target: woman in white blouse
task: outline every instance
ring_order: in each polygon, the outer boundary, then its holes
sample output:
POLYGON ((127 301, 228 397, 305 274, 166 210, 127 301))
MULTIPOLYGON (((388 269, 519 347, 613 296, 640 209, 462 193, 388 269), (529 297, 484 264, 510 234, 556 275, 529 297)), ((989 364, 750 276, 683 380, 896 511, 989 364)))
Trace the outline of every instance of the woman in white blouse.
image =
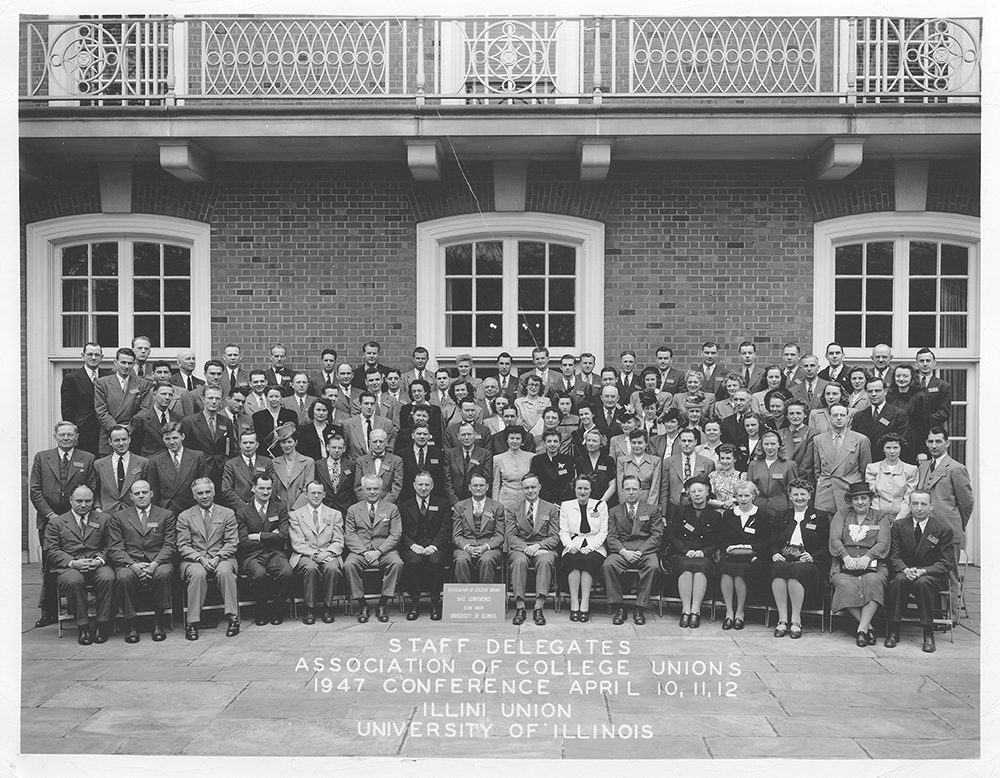
POLYGON ((591 498, 592 482, 587 475, 579 475, 574 481, 575 499, 561 503, 559 521, 563 563, 568 571, 568 582, 570 598, 570 621, 589 622, 589 600, 594 578, 600 575, 603 563, 607 553, 605 546, 608 527, 608 511, 605 503, 591 498))
POLYGON ((903 441, 902 437, 896 433, 887 433, 875 444, 882 447, 885 456, 884 460, 867 465, 865 475, 867 483, 874 493, 872 508, 889 514, 891 520, 909 517, 909 494, 916 489, 918 482, 918 468, 900 460, 903 441))

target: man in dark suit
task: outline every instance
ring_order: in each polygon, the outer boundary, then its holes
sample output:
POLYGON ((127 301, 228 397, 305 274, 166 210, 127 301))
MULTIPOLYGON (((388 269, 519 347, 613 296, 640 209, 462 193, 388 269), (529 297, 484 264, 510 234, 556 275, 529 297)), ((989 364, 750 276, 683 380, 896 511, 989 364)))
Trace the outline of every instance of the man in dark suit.
POLYGON ((703 476, 707 478, 709 473, 716 468, 712 459, 695 454, 696 438, 692 430, 688 429, 678 433, 679 452, 663 459, 660 483, 659 507, 661 514, 669 517, 669 511, 690 503, 685 486, 688 479, 695 476, 703 476))
POLYGON ((932 349, 924 348, 918 351, 916 355, 916 362, 918 369, 917 381, 925 390, 930 427, 941 426, 947 430, 951 415, 952 395, 952 385, 933 374, 936 367, 936 358, 932 349))
POLYGON ((641 387, 640 377, 635 373, 636 359, 635 351, 630 350, 621 351, 620 358, 620 368, 616 383, 619 396, 624 402, 628 402, 634 392, 638 391, 641 387))
POLYGON ((608 599, 614 613, 613 624, 622 625, 627 617, 622 593, 621 576, 631 568, 639 568, 633 622, 639 626, 646 622, 644 610, 649 607, 652 589, 658 566, 657 552, 663 539, 664 523, 659 509, 646 503, 639 504, 641 488, 639 479, 632 474, 622 478, 622 502, 609 509, 607 543, 608 555, 602 566, 608 599))
POLYGON ((237 513, 253 500, 253 479, 256 474, 268 475, 273 485, 275 477, 272 460, 268 457, 258 454, 258 444, 256 433, 251 430, 244 430, 239 437, 239 454, 226 462, 223 471, 221 489, 221 503, 237 513))
POLYGON ((750 411, 751 397, 751 391, 744 387, 739 387, 734 391, 730 400, 733 407, 734 413, 723 418, 720 425, 721 429, 722 441, 738 447, 746 443, 748 436, 743 423, 744 416, 750 411))
POLYGON ((919 618, 923 633, 922 651, 929 653, 936 651, 934 636, 934 600, 938 592, 949 587, 949 575, 952 564, 951 551, 953 536, 951 529, 942 521, 932 515, 933 505, 930 491, 916 490, 909 494, 910 515, 894 522, 891 528, 891 548, 888 561, 892 577, 887 590, 886 612, 889 624, 884 644, 886 648, 894 648, 899 642, 901 617, 911 594, 918 604, 919 618))
POLYGON ((113 453, 109 456, 95 461, 94 468, 98 481, 98 489, 95 494, 94 512, 112 514, 131 505, 131 486, 135 480, 145 480, 148 459, 130 452, 130 436, 127 428, 119 426, 112 429, 109 435, 113 453))
POLYGON ((94 387, 97 380, 109 371, 99 369, 104 354, 101 346, 95 342, 88 342, 83 349, 84 366, 64 373, 61 388, 61 419, 75 424, 79 432, 79 448, 92 454, 96 457, 98 453, 101 427, 96 415, 94 400, 94 387))
POLYGON ((383 485, 378 497, 380 501, 398 503, 403 486, 403 462, 400 457, 387 451, 387 433, 383 430, 373 430, 370 441, 371 449, 368 454, 355 461, 354 488, 356 498, 363 501, 364 495, 362 479, 367 475, 377 476, 383 485))
POLYGON ((173 564, 176 551, 176 523, 174 515, 169 511, 152 504, 152 489, 146 480, 135 480, 130 487, 131 505, 112 515, 109 524, 109 554, 116 569, 115 598, 125 617, 126 643, 138 643, 139 635, 135 625, 136 609, 140 585, 148 585, 151 589, 154 612, 152 639, 156 642, 164 641, 166 634, 163 628, 165 611, 170 608, 173 579, 173 564))
POLYGON ((469 583, 477 580, 481 583, 494 583, 502 561, 502 551, 509 514, 502 504, 486 496, 487 482, 485 476, 474 474, 470 479, 471 498, 457 503, 453 506, 452 541, 455 547, 454 562, 454 575, 457 583, 469 583))
POLYGON ((152 347, 150 338, 143 335, 138 335, 132 338, 130 345, 136 356, 136 360, 133 366, 133 370, 138 377, 150 378, 147 363, 152 347))
POLYGON ((515 613, 512 624, 519 625, 526 621, 526 595, 528 571, 533 568, 535 572, 535 601, 533 607, 533 622, 539 626, 545 626, 544 605, 556 573, 556 553, 559 543, 559 505, 540 499, 541 484, 537 475, 529 473, 520 478, 524 499, 508 515, 505 530, 509 559, 511 585, 515 598, 515 613))
POLYGON ((296 425, 306 424, 310 421, 309 412, 315 399, 308 393, 310 388, 310 380, 306 373, 300 371, 293 373, 291 382, 292 394, 283 398, 282 403, 285 407, 294 411, 297 417, 296 425))
POLYGON ((323 501, 325 505, 340 512, 342 519, 350 505, 357 501, 354 489, 356 463, 345 455, 347 445, 344 436, 334 429, 328 428, 325 432, 327 451, 327 458, 316 461, 316 478, 324 487, 326 491, 323 501))
POLYGON ((715 395, 717 399, 724 399, 724 383, 728 368, 716 362, 719 350, 719 345, 712 341, 706 341, 702 346, 702 361, 691 369, 702 374, 703 378, 703 388, 706 393, 715 395))
POLYGON ((232 423, 226 415, 220 413, 223 401, 221 387, 207 387, 204 396, 205 407, 202 411, 184 419, 181 424, 186 446, 190 449, 204 453, 209 470, 209 475, 220 494, 223 471, 229 452, 229 446, 232 435, 232 423))
POLYGON ((460 427, 466 424, 472 424, 474 429, 474 441, 476 446, 485 447, 489 446, 491 435, 490 429, 476 420, 481 406, 470 397, 466 397, 462 402, 460 409, 460 420, 455 422, 445 430, 443 448, 447 450, 459 446, 458 436, 460 427))
POLYGON ((554 377, 552 385, 552 392, 557 398, 552 402, 555 406, 559 396, 564 394, 570 397, 576 407, 594 402, 598 395, 599 381, 591 374, 589 382, 583 375, 576 374, 576 359, 570 354, 566 354, 560 360, 560 373, 554 377))
POLYGON ((762 390, 766 388, 765 370, 757 364, 757 352, 755 344, 750 341, 744 341, 739 346, 739 357, 740 363, 738 372, 743 385, 750 390, 751 394, 762 390))
POLYGON ((673 352, 671 348, 666 346, 662 346, 656 350, 656 368, 659 374, 658 393, 668 393, 672 395, 684 391, 684 372, 672 366, 673 352))
POLYGON ((865 385, 870 405, 856 413, 851 422, 851 429, 866 436, 870 442, 873 462, 881 461, 885 456, 881 446, 876 445, 886 433, 893 432, 905 440, 908 427, 908 413, 903 409, 886 403, 886 387, 882 379, 873 378, 865 385))
POLYGON ((871 360, 873 365, 870 371, 872 376, 881 378, 887 387, 892 382, 892 354, 891 347, 886 344, 878 344, 872 349, 871 360))
POLYGON ((383 384, 379 391, 385 391, 384 377, 389 373, 390 368, 380 363, 379 359, 381 347, 377 341, 371 340, 364 344, 362 350, 363 362, 355 369, 352 381, 352 386, 357 389, 362 390, 366 389, 366 373, 375 368, 382 375, 383 379, 383 384))
POLYGON ((193 392, 198 387, 205 383, 194 375, 194 371, 196 367, 196 357, 194 352, 189 349, 184 349, 177 353, 176 359, 178 367, 178 371, 172 375, 170 382, 185 389, 189 392, 193 392))
POLYGON ((147 458, 166 449, 162 437, 162 427, 169 422, 179 422, 184 418, 178 411, 170 409, 174 402, 174 386, 164 382, 158 382, 151 388, 152 405, 133 417, 130 450, 147 458))
POLYGON ((99 455, 105 456, 111 453, 108 434, 112 428, 118 425, 129 427, 133 418, 149 404, 148 394, 150 382, 138 377, 131 371, 136 357, 130 348, 120 348, 116 353, 114 374, 99 378, 94 387, 95 412, 101 427, 99 446, 99 455))
POLYGON ((790 342, 784 345, 782 352, 782 387, 790 392, 803 381, 803 374, 800 364, 801 351, 798 344, 790 342))
POLYGON ((270 366, 263 371, 268 385, 278 386, 281 391, 283 398, 292 395, 291 379, 293 372, 292 368, 286 364, 287 351, 284 346, 277 344, 272 346, 269 352, 270 366))
POLYGON ((276 385, 269 385, 265 392, 265 398, 267 402, 267 409, 253 414, 252 420, 259 444, 266 452, 274 442, 274 431, 288 422, 297 426, 297 414, 292 410, 283 406, 282 401, 282 390, 276 385))
POLYGON ((249 372, 241 363, 241 347, 234 343, 227 343, 224 348, 223 357, 224 371, 221 382, 225 397, 229 396, 233 387, 249 383, 249 372))
POLYGON ((350 417, 360 415, 360 397, 362 390, 357 388, 352 385, 354 374, 353 368, 348 363, 341 363, 337 369, 337 377, 338 383, 334 395, 331 399, 335 413, 333 422, 342 426, 350 417))
POLYGON ((802 383, 794 385, 790 392, 792 397, 805 403, 809 411, 819 408, 825 387, 829 382, 819 377, 819 359, 814 355, 808 354, 800 361, 800 368, 802 372, 802 383))
POLYGON ((93 492, 88 486, 76 486, 70 496, 70 510, 50 520, 45 528, 44 545, 48 557, 51 575, 55 576, 59 592, 67 598, 78 625, 78 644, 105 643, 110 635, 115 574, 109 563, 108 548, 108 515, 93 513, 93 492), (97 601, 96 632, 90 622, 88 614, 87 585, 93 587, 97 601))
POLYGON ((510 354, 506 352, 501 352, 498 356, 496 362, 498 371, 497 378, 499 390, 499 394, 506 396, 511 405, 518 395, 518 388, 519 384, 517 375, 512 369, 512 358, 510 354))
POLYGON ((430 594, 432 620, 440 620, 442 615, 441 604, 445 567, 451 560, 451 513, 449 503, 433 495, 434 478, 428 471, 422 471, 413 478, 413 498, 399 505, 402 537, 398 551, 403 562, 402 575, 403 587, 411 599, 405 619, 412 621, 418 619, 420 611, 419 604, 421 592, 426 589, 430 594))
POLYGON ((55 623, 58 609, 57 588, 53 579, 48 573, 51 569, 44 543, 46 525, 52 520, 70 510, 70 496, 78 486, 87 486, 91 494, 91 505, 97 485, 93 454, 78 447, 79 436, 76 425, 67 421, 61 421, 55 425, 54 434, 58 447, 35 453, 29 479, 29 496, 36 513, 36 527, 41 547, 42 586, 39 601, 41 614, 34 626, 39 628, 55 623))
POLYGON ((240 573, 249 579, 257 606, 256 626, 263 626, 269 622, 275 626, 283 623, 284 610, 293 576, 287 553, 289 533, 289 520, 287 507, 273 497, 273 479, 266 473, 255 472, 252 478, 253 499, 236 512, 239 541, 237 552, 240 573))
POLYGON ((321 356, 321 368, 310 376, 310 383, 309 394, 316 397, 322 397, 326 387, 330 386, 335 387, 337 384, 337 379, 336 370, 337 366, 338 352, 331 348, 322 349, 321 356))
POLYGON ((402 462, 402 489, 398 502, 404 502, 413 498, 413 480, 419 472, 426 471, 432 475, 434 482, 434 495, 450 505, 457 501, 452 485, 446 459, 443 451, 438 447, 430 444, 431 435, 428 427, 417 425, 412 430, 413 445, 398 452, 402 462))
POLYGON ((211 387, 219 388, 223 393, 224 399, 227 392, 223 389, 224 365, 220 360, 211 359, 204 362, 203 369, 206 380, 189 393, 191 405, 193 409, 189 415, 199 412, 204 408, 204 391, 211 387))
POLYGON ((624 408, 619 402, 619 392, 615 386, 608 385, 603 387, 600 394, 600 402, 594 405, 594 423, 608 441, 623 432, 620 422, 620 415, 624 408))
MULTIPOLYGON (((382 587, 375 614, 378 621, 384 623, 389 621, 387 605, 390 597, 394 595, 399 575, 403 564, 397 549, 402 535, 400 514, 396 505, 381 498, 382 480, 376 475, 366 475, 361 480, 361 489, 365 499, 349 507, 345 520, 345 545, 349 552, 344 564, 344 572, 348 582, 351 597, 357 601, 360 607, 358 618, 359 623, 367 623, 371 616, 371 610, 366 601, 362 573, 363 569, 376 568, 382 572, 382 587)), ((377 431, 372 437, 385 434, 377 431)))
POLYGON ((478 406, 482 410, 481 417, 483 420, 491 418, 498 415, 497 401, 502 397, 501 404, 510 404, 509 398, 499 392, 499 384, 496 378, 491 376, 484 379, 480 387, 480 391, 478 397, 478 406))
POLYGON ((826 357, 828 365, 819 372, 818 376, 828 382, 835 382, 839 384, 845 389, 846 395, 852 391, 849 375, 850 370, 844 363, 844 352, 840 343, 830 342, 826 348, 826 357))
POLYGON ((459 445, 445 452, 446 466, 456 500, 470 499, 469 480, 473 473, 484 474, 490 482, 493 471, 493 456, 488 449, 476 445, 474 424, 469 423, 460 425, 458 437, 459 445))
POLYGON ((208 465, 202 452, 184 448, 185 437, 180 423, 170 422, 162 430, 166 450, 152 456, 147 465, 147 479, 152 487, 155 503, 159 506, 168 509, 176 516, 196 503, 191 489, 194 481, 208 475, 208 465))

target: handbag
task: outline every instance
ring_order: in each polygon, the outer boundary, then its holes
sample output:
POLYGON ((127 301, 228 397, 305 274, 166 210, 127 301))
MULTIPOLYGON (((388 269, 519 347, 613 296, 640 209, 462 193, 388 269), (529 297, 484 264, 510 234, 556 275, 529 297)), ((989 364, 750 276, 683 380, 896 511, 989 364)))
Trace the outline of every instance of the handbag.
POLYGON ((786 544, 782 549, 780 553, 784 557, 786 561, 793 562, 798 562, 805 551, 804 546, 797 544, 786 544))
POLYGON ((749 561, 757 555, 755 551, 751 546, 746 548, 735 548, 730 551, 725 552, 726 558, 733 561, 742 562, 749 561))
POLYGON ((858 569, 849 569, 843 566, 843 560, 841 560, 841 564, 840 571, 846 574, 859 576, 871 572, 877 571, 878 565, 878 560, 873 558, 868 566, 858 569))

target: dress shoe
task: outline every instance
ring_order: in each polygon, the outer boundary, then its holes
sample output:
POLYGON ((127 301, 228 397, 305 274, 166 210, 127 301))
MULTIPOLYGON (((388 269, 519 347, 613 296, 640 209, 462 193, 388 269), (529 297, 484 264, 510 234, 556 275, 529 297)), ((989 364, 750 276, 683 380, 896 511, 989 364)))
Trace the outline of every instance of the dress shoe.
POLYGON ((614 614, 612 623, 615 625, 623 625, 627 618, 625 607, 621 607, 616 610, 614 614))
POLYGON ((740 618, 733 619, 733 629, 740 630, 744 629, 745 623, 744 619, 740 618))
POLYGON ((570 610, 570 622, 578 622, 580 619, 580 612, 575 610, 570 610))
POLYGON ((646 618, 643 609, 636 607, 633 613, 633 623, 640 626, 646 624, 646 618))
POLYGON ((867 645, 872 646, 876 645, 877 640, 876 639, 875 631, 873 628, 869 628, 866 637, 867 645))
POLYGON ((240 632, 240 620, 236 617, 230 617, 226 633, 226 637, 232 637, 237 636, 240 632))
POLYGON ((777 624, 773 634, 775 638, 782 638, 787 634, 788 630, 788 626, 786 622, 781 621, 777 623, 777 624))
POLYGON ((126 631, 125 642, 131 644, 138 643, 140 639, 139 634, 134 625, 129 624, 126 631))
POLYGON ((546 619, 542 608, 538 608, 533 610, 533 623, 539 626, 544 626, 546 623, 546 619))
POLYGON ((417 620, 420 613, 419 606, 414 601, 411 605, 406 614, 406 620, 411 621, 417 620))
POLYGON ((365 624, 370 620, 371 616, 371 610, 369 606, 365 605, 360 608, 357 619, 359 623, 365 624))
POLYGON ((198 629, 196 624, 191 623, 186 625, 185 630, 185 638, 190 641, 195 641, 199 639, 198 629))
POLYGON ((334 611, 332 607, 328 607, 324 609, 322 617, 322 621, 327 624, 332 623, 335 621, 334 611))
POLYGON ((726 617, 723 622, 722 627, 723 630, 726 631, 733 629, 734 624, 734 620, 732 618, 726 617))
POLYGON ((110 633, 110 625, 106 623, 102 623, 98 622, 96 628, 93 640, 94 643, 99 644, 107 643, 110 633))
POLYGON ((269 622, 268 616, 262 612, 259 612, 255 619, 253 623, 257 626, 266 626, 269 622))
POLYGON ((442 607, 440 603, 435 603, 431 605, 430 619, 434 621, 440 621, 442 618, 442 607))
POLYGON ((895 648, 898 644, 899 640, 899 636, 898 632, 894 631, 889 631, 884 641, 884 647, 889 648, 895 648))
POLYGON ((310 625, 315 624, 315 615, 312 608, 306 608, 305 613, 303 619, 303 624, 310 625))
POLYGON ((389 616, 387 606, 380 605, 376 607, 375 613, 377 621, 384 623, 389 621, 389 616))
POLYGON ((866 633, 862 632, 857 632, 856 639, 856 645, 863 648, 868 646, 867 637, 866 633))
POLYGON ((151 637, 154 642, 163 642, 166 638, 166 634, 161 624, 157 620, 153 626, 151 637))
POLYGON ((925 634, 923 638, 922 651, 928 653, 932 653, 936 651, 935 639, 932 631, 925 634))
POLYGON ((89 625, 82 625, 78 627, 78 643, 85 646, 93 644, 93 640, 89 625))
POLYGON ((689 627, 693 629, 699 628, 701 619, 700 613, 695 613, 690 615, 689 627))
POLYGON ((789 634, 791 639, 800 639, 802 636, 802 631, 801 624, 795 622, 791 622, 789 629, 789 634))
POLYGON ((585 623, 590 621, 590 615, 589 610, 585 611, 581 610, 578 616, 578 622, 585 623))
POLYGON ((688 628, 690 625, 690 614, 686 613, 682 613, 680 618, 679 625, 682 628, 688 628))
POLYGON ((280 608, 276 608, 272 614, 270 621, 270 625, 281 625, 284 621, 282 612, 280 608))
POLYGON ((524 623, 527 617, 525 608, 521 607, 522 608, 516 608, 514 617, 512 621, 513 625, 518 626, 524 623))
POLYGON ((41 628, 56 623, 57 619, 54 615, 46 613, 42 613, 41 617, 35 622, 34 627, 37 628, 41 628))

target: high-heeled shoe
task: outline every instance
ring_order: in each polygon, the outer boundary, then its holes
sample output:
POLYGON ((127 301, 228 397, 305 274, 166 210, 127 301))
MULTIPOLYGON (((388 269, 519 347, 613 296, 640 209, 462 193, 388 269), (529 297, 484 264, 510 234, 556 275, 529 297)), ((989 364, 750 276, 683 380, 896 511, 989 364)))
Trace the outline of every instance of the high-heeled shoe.
POLYGON ((700 624, 701 617, 699 613, 691 614, 689 626, 690 628, 695 629, 699 628, 700 624))
POLYGON ((788 632, 788 626, 786 622, 780 621, 777 624, 773 634, 775 638, 781 638, 785 636, 788 632))
POLYGON ((686 613, 682 613, 680 619, 679 623, 679 627, 684 628, 688 628, 690 624, 690 614, 686 613))
POLYGON ((856 645, 863 648, 868 646, 867 633, 858 631, 856 637, 856 645))
POLYGON ((585 623, 590 621, 590 615, 589 610, 581 610, 579 613, 579 622, 585 623))
POLYGON ((580 620, 580 616, 579 611, 571 610, 570 613, 570 622, 577 622, 580 620))

